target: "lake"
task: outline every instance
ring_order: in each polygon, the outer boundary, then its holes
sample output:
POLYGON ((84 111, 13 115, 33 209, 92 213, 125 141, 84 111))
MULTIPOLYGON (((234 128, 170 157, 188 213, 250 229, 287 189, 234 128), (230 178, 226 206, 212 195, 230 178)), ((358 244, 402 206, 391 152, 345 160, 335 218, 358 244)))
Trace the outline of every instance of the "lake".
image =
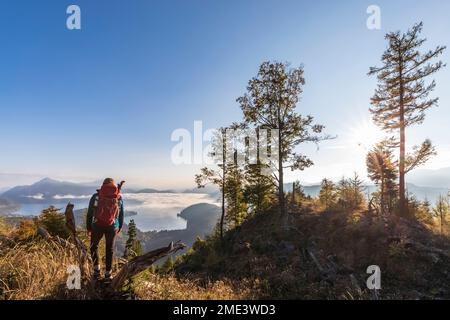
MULTIPOLYGON (((158 230, 156 231, 182 229, 186 228, 186 221, 178 216, 181 211, 187 207, 199 203, 205 203, 218 204, 216 199, 207 194, 187 193, 148 193, 136 194, 126 193, 122 195, 124 200, 125 210, 130 211, 135 211, 139 215, 125 218, 125 222, 129 222, 133 218, 138 228, 143 231, 158 230)), ((69 201, 75 205, 75 209, 87 208, 89 199, 85 198, 81 199, 72 199, 65 201, 61 199, 56 203, 50 203, 44 199, 42 203, 32 204, 23 204, 16 214, 25 215, 37 215, 44 209, 52 205, 64 211, 65 206, 69 201)))

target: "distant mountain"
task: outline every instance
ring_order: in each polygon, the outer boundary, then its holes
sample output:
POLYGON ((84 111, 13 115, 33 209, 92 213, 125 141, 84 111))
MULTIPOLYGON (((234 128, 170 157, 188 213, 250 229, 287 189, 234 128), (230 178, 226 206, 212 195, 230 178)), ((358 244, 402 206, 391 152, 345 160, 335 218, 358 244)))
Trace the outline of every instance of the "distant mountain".
POLYGON ((142 189, 134 190, 136 189, 127 190, 128 193, 134 193, 138 194, 149 193, 175 193, 175 191, 171 190, 161 190, 150 188, 144 188, 146 189, 142 189))
MULTIPOLYGON (((407 187, 407 191, 410 195, 414 195, 417 199, 422 201, 426 199, 430 201, 433 205, 440 195, 444 195, 448 193, 449 189, 445 187, 435 187, 419 186, 408 182, 407 187)), ((302 186, 303 189, 306 195, 313 197, 318 197, 320 190, 320 185, 313 185, 309 186, 302 186)), ((376 192, 377 187, 373 185, 366 185, 366 192, 368 191, 370 193, 376 192)), ((292 183, 288 184, 285 184, 285 192, 292 192, 292 183)))
POLYGON ((44 177, 40 175, 24 174, 4 173, 0 173, 0 192, 3 192, 15 186, 20 185, 28 185, 33 183, 43 178, 45 178, 44 177))
POLYGON ((208 185, 203 188, 199 188, 195 187, 196 188, 187 189, 180 191, 183 193, 205 194, 208 194, 212 196, 220 196, 220 193, 219 188, 213 185, 208 185))
MULTIPOLYGON (((80 183, 54 180, 50 178, 45 178, 30 185, 16 186, 0 194, 0 198, 6 199, 14 203, 21 204, 31 204, 47 202, 58 203, 66 202, 71 199, 73 200, 88 199, 98 189, 102 182, 80 183)), ((176 192, 172 190, 160 190, 151 188, 139 189, 128 189, 125 185, 122 191, 124 193, 172 193, 176 192)))
POLYGON ((407 181, 416 185, 424 186, 429 187, 435 187, 450 188, 450 167, 446 167, 448 168, 443 168, 435 170, 421 169, 415 170, 408 174, 407 181))
POLYGON ((22 186, 18 186, 8 190, 0 195, 1 198, 9 200, 13 202, 22 204, 33 203, 38 203, 44 201, 50 201, 59 202, 59 200, 67 201, 68 198, 74 198, 88 197, 94 193, 95 189, 92 185, 88 185, 76 183, 54 180, 49 178, 45 178, 33 184, 22 186))

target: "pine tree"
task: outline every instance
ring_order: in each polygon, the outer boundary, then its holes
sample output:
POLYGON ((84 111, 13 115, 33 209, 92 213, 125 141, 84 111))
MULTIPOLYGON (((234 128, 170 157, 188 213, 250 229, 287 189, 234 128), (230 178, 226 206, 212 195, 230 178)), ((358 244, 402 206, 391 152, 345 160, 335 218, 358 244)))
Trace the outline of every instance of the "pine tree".
POLYGON ((299 181, 294 181, 292 184, 292 191, 290 195, 291 199, 291 203, 294 205, 301 205, 302 201, 307 198, 307 197, 304 191, 303 187, 299 181))
POLYGON ((51 205, 49 208, 43 210, 39 216, 37 220, 37 224, 44 227, 52 236, 58 236, 62 238, 66 239, 70 237, 70 230, 66 227, 66 223, 64 214, 60 213, 58 209, 51 205))
POLYGON ((392 150, 388 146, 388 141, 382 141, 375 146, 367 155, 366 161, 368 176, 379 188, 379 195, 381 213, 384 215, 387 213, 392 211, 397 191, 396 178, 397 180, 397 164, 393 159, 392 150))
POLYGON ((269 173, 271 172, 270 164, 261 161, 260 156, 260 137, 259 130, 256 128, 256 145, 250 145, 247 142, 248 152, 256 154, 256 159, 255 163, 247 162, 245 168, 245 180, 246 182, 244 190, 244 199, 253 213, 258 214, 267 210, 268 210, 274 201, 274 197, 276 186, 273 176, 269 173))
POLYGON ((418 220, 430 225, 433 223, 433 214, 430 201, 426 198, 425 197, 425 201, 420 202, 416 216, 418 220))
POLYGON ((158 271, 162 273, 168 273, 172 271, 174 267, 174 262, 172 256, 169 256, 165 261, 159 269, 158 267, 158 271))
POLYGON ((260 67, 257 76, 250 80, 245 95, 237 99, 243 112, 245 123, 253 125, 257 128, 277 130, 278 150, 276 155, 277 160, 274 164, 278 173, 273 175, 277 185, 280 214, 286 214, 284 187, 284 169, 301 170, 312 165, 312 161, 305 156, 295 152, 294 148, 301 143, 309 141, 317 142, 324 138, 318 136, 325 128, 321 125, 313 124, 313 118, 309 116, 304 117, 296 113, 295 109, 299 101, 305 81, 303 75, 304 71, 302 67, 290 69, 288 65, 280 62, 263 62, 260 67))
POLYGON ((351 208, 354 209, 358 209, 363 205, 364 201, 364 190, 367 188, 364 186, 364 182, 360 179, 359 175, 355 172, 352 178, 349 179, 350 192, 351 198, 351 208))
POLYGON ((128 260, 140 255, 143 253, 141 244, 139 240, 137 238, 137 228, 135 223, 133 219, 131 219, 128 225, 128 238, 126 242, 124 253, 123 257, 128 260))
POLYGON ((436 203, 435 207, 433 210, 433 212, 435 216, 438 220, 439 221, 440 233, 444 235, 444 229, 447 224, 448 224, 450 212, 449 211, 449 205, 448 196, 446 197, 442 195, 440 195, 437 200, 436 203))
POLYGON ((201 169, 200 173, 195 175, 195 181, 198 188, 204 188, 206 184, 211 183, 219 187, 221 194, 221 215, 219 224, 220 238, 223 238, 225 218, 226 211, 225 204, 225 195, 227 168, 227 133, 226 135, 227 128, 219 128, 217 131, 212 140, 212 152, 211 156, 217 161, 218 161, 216 170, 205 167, 201 169))
POLYGON ((273 181, 272 177, 267 175, 262 172, 262 168, 263 164, 259 163, 254 164, 249 164, 246 166, 245 177, 246 183, 244 191, 244 197, 245 201, 249 206, 252 212, 256 214, 259 214, 267 210, 272 204, 274 200, 275 189, 275 185, 273 181))
POLYGON ((359 176, 355 173, 353 178, 347 179, 343 177, 339 182, 337 186, 338 203, 340 207, 343 211, 354 210, 360 208, 364 201, 364 194, 363 192, 365 188, 362 180, 360 180, 359 176))
POLYGON ((226 218, 228 226, 235 227, 241 224, 246 216, 247 212, 247 206, 244 200, 244 175, 243 171, 236 162, 228 165, 224 194, 226 199, 227 207, 226 218))
POLYGON ((399 139, 394 147, 399 148, 399 201, 400 213, 404 216, 408 215, 406 203, 405 176, 411 170, 427 161, 429 157, 435 153, 433 146, 429 140, 414 148, 414 152, 408 156, 405 151, 406 141, 405 129, 410 125, 423 123, 425 116, 425 111, 438 103, 438 98, 429 98, 429 94, 433 91, 436 85, 434 79, 430 84, 426 84, 425 80, 445 65, 440 61, 434 63, 430 62, 444 52, 445 47, 439 46, 432 50, 422 54, 419 50, 426 40, 419 37, 424 24, 420 23, 404 34, 393 32, 387 34, 386 39, 389 44, 381 59, 383 64, 381 67, 372 67, 368 75, 376 75, 378 80, 378 86, 371 100, 372 108, 369 109, 373 115, 374 122, 384 130, 391 132, 399 131, 399 139))
POLYGON ((323 179, 321 183, 321 188, 319 194, 319 200, 320 204, 324 206, 325 210, 329 210, 333 208, 336 203, 337 196, 335 184, 330 180, 328 179, 323 179))

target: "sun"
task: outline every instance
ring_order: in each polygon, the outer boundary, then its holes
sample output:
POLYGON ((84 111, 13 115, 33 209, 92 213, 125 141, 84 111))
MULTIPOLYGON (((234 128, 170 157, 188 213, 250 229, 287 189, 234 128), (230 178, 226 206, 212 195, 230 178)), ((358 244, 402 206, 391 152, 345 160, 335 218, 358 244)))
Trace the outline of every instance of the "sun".
POLYGON ((361 148, 367 150, 373 147, 377 143, 381 141, 386 135, 376 126, 372 122, 368 120, 364 120, 359 122, 354 126, 350 128, 349 133, 349 143, 353 146, 361 148))

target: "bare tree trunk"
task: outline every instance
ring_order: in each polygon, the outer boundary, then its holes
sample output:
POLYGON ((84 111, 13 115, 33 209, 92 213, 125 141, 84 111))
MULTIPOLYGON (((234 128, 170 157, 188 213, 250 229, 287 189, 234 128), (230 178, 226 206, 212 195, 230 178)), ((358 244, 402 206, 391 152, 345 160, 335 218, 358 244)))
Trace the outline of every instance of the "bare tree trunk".
POLYGON ((222 145, 223 150, 222 155, 222 206, 221 210, 222 210, 221 214, 220 223, 220 238, 223 239, 224 224, 225 212, 225 193, 226 173, 226 141, 224 137, 222 135, 222 145))
POLYGON ((220 237, 222 240, 223 236, 224 223, 225 211, 225 199, 224 192, 222 192, 222 202, 221 209, 222 209, 220 221, 220 237))
POLYGON ((403 72, 402 67, 400 67, 400 77, 399 75, 400 83, 400 93, 399 91, 400 99, 400 143, 399 166, 399 203, 400 215, 404 216, 408 215, 406 204, 405 191, 405 125, 404 102, 403 72))
POLYGON ((77 249, 78 253, 79 266, 80 268, 82 278, 90 275, 89 260, 89 254, 87 249, 83 242, 78 238, 76 228, 75 220, 73 212, 74 205, 69 202, 65 209, 65 213, 66 225, 71 234, 71 238, 77 249))
POLYGON ((380 203, 382 217, 386 215, 385 208, 385 185, 383 173, 381 173, 381 186, 380 203))
POLYGON ((295 192, 296 184, 297 183, 293 182, 292 193, 292 205, 296 204, 295 203, 295 192))
POLYGON ((222 182, 222 214, 220 217, 220 239, 223 239, 223 225, 225 218, 225 160, 223 161, 222 182))
POLYGON ((283 170, 282 149, 282 141, 281 130, 279 127, 278 132, 278 145, 279 143, 278 150, 278 176, 279 182, 278 193, 280 212, 281 215, 285 215, 286 213, 285 201, 284 192, 284 187, 283 170))

